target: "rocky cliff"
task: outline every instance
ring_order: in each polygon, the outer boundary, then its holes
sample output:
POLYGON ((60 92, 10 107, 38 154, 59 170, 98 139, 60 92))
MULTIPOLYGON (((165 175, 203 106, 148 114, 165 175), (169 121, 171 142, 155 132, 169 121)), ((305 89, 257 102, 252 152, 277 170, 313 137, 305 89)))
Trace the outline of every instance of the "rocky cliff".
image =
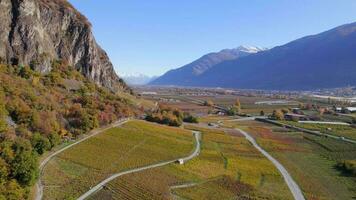
POLYGON ((117 76, 107 55, 96 42, 91 29, 91 25, 85 17, 81 14, 69 3, 65 0, 0 0, 0 24, 1 28, 0 35, 0 57, 3 62, 19 65, 29 65, 42 73, 48 73, 51 69, 51 62, 59 59, 68 63, 69 65, 74 66, 88 78, 92 80, 99 85, 115 90, 126 90, 127 88, 124 82, 117 76))

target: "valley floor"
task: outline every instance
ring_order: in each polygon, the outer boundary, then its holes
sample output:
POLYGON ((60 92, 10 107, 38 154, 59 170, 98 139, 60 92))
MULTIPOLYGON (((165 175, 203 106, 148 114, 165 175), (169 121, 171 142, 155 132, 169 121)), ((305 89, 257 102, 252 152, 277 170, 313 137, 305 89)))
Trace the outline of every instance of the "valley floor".
POLYGON ((182 165, 174 163, 128 174, 123 174, 109 182, 101 189, 92 194, 88 199, 237 199, 294 199, 283 177, 274 165, 248 142, 236 128, 246 131, 252 135, 258 144, 281 163, 300 187, 306 199, 353 199, 356 195, 356 179, 352 177, 341 174, 335 167, 339 159, 356 159, 356 145, 320 137, 308 135, 252 120, 234 121, 229 118, 216 116, 206 119, 200 125, 184 125, 185 129, 168 127, 140 121, 131 121, 121 127, 111 129, 58 155, 45 167, 43 180, 45 186, 44 199, 68 199, 77 198, 113 174, 186 156, 192 153, 193 146, 191 129, 201 132, 201 150, 198 156, 182 165), (211 120, 222 124, 220 128, 214 128, 207 125, 211 120))

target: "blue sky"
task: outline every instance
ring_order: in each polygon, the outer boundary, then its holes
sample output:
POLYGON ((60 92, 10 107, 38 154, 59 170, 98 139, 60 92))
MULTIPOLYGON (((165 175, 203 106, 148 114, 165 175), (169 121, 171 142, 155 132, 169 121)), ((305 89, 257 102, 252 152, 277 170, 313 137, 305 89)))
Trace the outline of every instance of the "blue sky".
POLYGON ((93 26, 94 33, 99 44, 106 50, 119 74, 127 74, 140 73, 150 75, 160 75, 170 69, 179 67, 190 62, 207 53, 227 48, 234 48, 241 45, 253 45, 265 47, 273 47, 307 35, 318 33, 343 24, 356 21, 356 0, 350 0, 222 0, 99 0, 69 0, 75 7, 88 17, 93 26))

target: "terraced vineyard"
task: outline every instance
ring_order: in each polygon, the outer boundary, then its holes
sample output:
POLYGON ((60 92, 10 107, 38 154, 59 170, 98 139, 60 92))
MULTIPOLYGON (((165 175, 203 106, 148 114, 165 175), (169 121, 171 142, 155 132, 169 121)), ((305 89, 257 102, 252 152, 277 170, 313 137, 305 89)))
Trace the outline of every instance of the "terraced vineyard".
POLYGON ((191 199, 232 199, 236 197, 246 199, 293 199, 281 176, 271 163, 258 152, 242 137, 234 131, 211 130, 192 126, 187 128, 202 131, 202 150, 200 156, 183 165, 171 165, 160 168, 145 171, 124 176, 113 181, 104 189, 92 196, 91 199, 169 199, 173 197, 191 199))
POLYGON ((356 178, 339 171, 336 166, 339 161, 350 160, 356 160, 356 145, 341 141, 294 132, 287 129, 282 128, 254 121, 247 122, 237 122, 231 123, 228 125, 242 128, 254 135, 260 145, 282 163, 302 189, 307 199, 328 199, 332 200, 339 199, 352 199, 356 197, 356 178))
POLYGON ((114 173, 150 164, 182 157, 188 155, 192 150, 194 146, 191 132, 181 129, 167 127, 148 123, 140 121, 131 121, 121 127, 111 129, 63 152, 49 163, 45 168, 43 177, 45 189, 44 192, 44 199, 69 199, 78 197, 105 178, 114 173))

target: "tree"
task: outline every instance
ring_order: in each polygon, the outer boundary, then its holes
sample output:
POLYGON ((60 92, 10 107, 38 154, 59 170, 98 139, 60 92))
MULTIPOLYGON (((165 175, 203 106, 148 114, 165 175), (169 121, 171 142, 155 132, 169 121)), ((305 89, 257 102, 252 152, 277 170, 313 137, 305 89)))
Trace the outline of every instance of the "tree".
POLYGON ((50 141, 45 137, 38 133, 36 133, 32 136, 31 141, 31 143, 35 151, 40 155, 42 155, 45 151, 50 150, 52 146, 51 145, 50 141))
POLYGON ((202 105, 207 106, 211 106, 209 107, 214 106, 214 103, 210 100, 204 101, 204 104, 202 105))
POLYGON ((0 158, 0 185, 3 185, 6 181, 7 183, 7 179, 9 174, 9 166, 4 159, 0 158))
POLYGON ((0 186, 0 199, 9 200, 13 200, 26 199, 25 196, 25 190, 20 186, 16 180, 12 179, 4 185, 2 186, 0 186))
POLYGON ((232 116, 239 114, 240 112, 239 108, 235 106, 233 106, 227 111, 227 115, 232 116))
POLYGON ((260 112, 260 116, 265 116, 265 113, 262 109, 260 112))
POLYGON ((280 110, 274 110, 271 117, 276 120, 283 120, 284 118, 284 113, 280 110))
POLYGON ((49 134, 48 138, 51 145, 51 149, 52 148, 58 145, 59 143, 60 145, 61 140, 60 136, 56 133, 53 133, 49 134))
POLYGON ((5 104, 4 95, 2 90, 0 90, 0 133, 3 132, 5 132, 7 129, 7 124, 5 118, 8 114, 6 109, 5 108, 5 104))
POLYGON ((34 73, 29 66, 23 66, 25 67, 21 67, 19 71, 19 74, 17 74, 23 78, 27 79, 31 78, 34 73))
POLYGON ((235 107, 239 109, 240 111, 241 107, 240 99, 238 98, 235 103, 235 107))
POLYGON ((32 147, 30 142, 26 139, 18 138, 14 143, 12 146, 15 156, 11 163, 10 170, 11 168, 11 176, 15 178, 21 185, 26 186, 30 186, 34 183, 38 176, 38 160, 37 155, 36 153, 32 151, 32 147))

